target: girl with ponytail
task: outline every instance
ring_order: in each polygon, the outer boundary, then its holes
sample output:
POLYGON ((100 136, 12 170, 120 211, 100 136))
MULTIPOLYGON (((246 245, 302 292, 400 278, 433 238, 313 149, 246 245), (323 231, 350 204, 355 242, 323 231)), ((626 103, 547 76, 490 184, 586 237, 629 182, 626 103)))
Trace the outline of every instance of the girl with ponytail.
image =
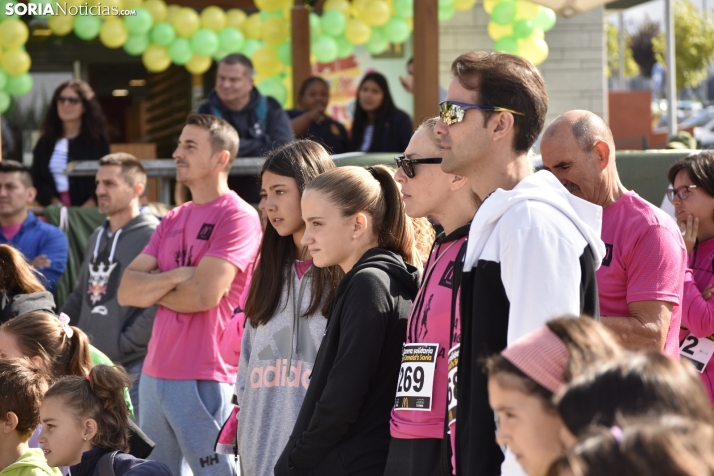
POLYGON ((70 466, 70 475, 75 476, 101 476, 108 474, 134 476, 150 475, 171 476, 169 469, 162 463, 139 459, 127 454, 129 443, 128 413, 123 401, 123 390, 132 384, 123 370, 103 365, 99 365, 92 368, 87 376, 68 376, 58 381, 46 393, 39 411, 42 430, 38 439, 49 465, 53 467, 70 466))
POLYGON ((274 475, 338 475, 353 474, 383 476, 390 442, 390 412, 394 404, 394 386, 400 371, 400 359, 406 331, 406 319, 418 287, 418 271, 411 263, 417 262, 412 225, 405 213, 399 190, 388 167, 378 166, 369 168, 345 167, 329 170, 310 182, 303 193, 301 207, 306 227, 302 239, 317 267, 339 266, 345 275, 338 286, 331 303, 326 331, 316 358, 306 395, 289 440, 274 469, 274 475))

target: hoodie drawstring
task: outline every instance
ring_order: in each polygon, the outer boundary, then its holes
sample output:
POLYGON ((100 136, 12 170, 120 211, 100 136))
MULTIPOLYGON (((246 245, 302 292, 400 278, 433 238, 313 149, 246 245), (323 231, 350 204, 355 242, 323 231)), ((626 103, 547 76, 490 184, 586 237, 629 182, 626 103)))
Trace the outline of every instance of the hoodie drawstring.
MULTIPOLYGON (((299 326, 300 310, 305 291, 308 278, 312 271, 312 266, 303 276, 300 282, 298 297, 297 302, 293 298, 293 318, 291 328, 291 349, 288 364, 288 373, 289 375, 291 363, 292 365, 293 354, 299 352, 299 326)), ((294 269, 291 274, 291 283, 290 281, 291 292, 294 291, 293 283, 296 272, 294 269)))
MULTIPOLYGON (((113 240, 109 258, 109 264, 112 265, 118 239, 123 230, 121 227, 115 234, 113 240)), ((99 247, 101 240, 102 236, 105 230, 105 227, 102 227, 99 232, 97 238, 93 254, 93 263, 97 261, 99 247)))

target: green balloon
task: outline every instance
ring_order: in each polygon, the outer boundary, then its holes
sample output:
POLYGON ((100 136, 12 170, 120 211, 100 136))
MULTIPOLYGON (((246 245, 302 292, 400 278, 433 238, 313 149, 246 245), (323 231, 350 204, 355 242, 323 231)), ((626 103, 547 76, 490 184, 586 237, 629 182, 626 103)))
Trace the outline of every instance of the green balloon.
POLYGON ((0 114, 4 114, 9 108, 11 103, 11 99, 8 93, 4 92, 5 91, 0 91, 0 114))
POLYGON ((314 13, 310 13, 309 18, 310 32, 312 40, 318 37, 321 33, 321 26, 320 17, 314 13))
POLYGON ((190 41, 191 47, 194 52, 200 55, 207 56, 212 56, 219 47, 219 39, 215 32, 205 28, 201 28, 195 32, 190 41))
POLYGON ((218 50, 230 53, 235 53, 239 52, 245 41, 244 37, 241 31, 234 27, 226 27, 221 30, 218 35, 219 46, 218 50))
POLYGON ((338 51, 338 47, 336 41, 328 35, 320 35, 316 41, 312 45, 312 52, 320 63, 329 63, 337 59, 338 51))
POLYGON ((494 6, 492 11, 491 16, 492 21, 497 24, 503 26, 507 25, 513 21, 515 17, 516 13, 516 2, 512 0, 508 0, 506 1, 502 1, 494 6))
POLYGON ((320 21, 320 26, 324 32, 332 36, 339 36, 344 32, 347 22, 345 15, 340 10, 331 10, 324 13, 323 14, 320 21))
POLYGON ((397 16, 404 18, 408 18, 413 16, 413 0, 394 0, 393 4, 395 12, 396 12, 397 16))
POLYGON ((262 11, 260 11, 260 17, 263 22, 269 18, 276 17, 282 18, 283 17, 282 13, 282 9, 279 9, 272 12, 262 11))
POLYGON ((276 47, 276 49, 281 63, 287 66, 292 66, 292 52, 291 41, 287 41, 276 47))
POLYGON ((447 7, 452 7, 454 3, 454 0, 438 0, 438 7, 439 9, 447 7))
POLYGON ((387 38, 391 43, 400 44, 406 41, 411 36, 411 32, 407 23, 404 19, 397 17, 392 17, 387 23, 384 30, 387 38))
POLYGON ((174 40, 176 36, 174 28, 167 22, 158 22, 152 29, 150 34, 150 38, 152 42, 160 46, 168 46, 174 40))
POLYGON ((530 37, 534 29, 532 21, 528 20, 517 20, 513 25, 513 36, 519 39, 522 39, 530 37))
POLYGON ((191 58, 193 54, 189 40, 185 38, 179 37, 174 40, 168 47, 168 53, 173 63, 179 65, 183 65, 187 63, 191 58))
POLYGON ((9 76, 8 80, 5 88, 8 93, 14 96, 22 96, 28 93, 32 90, 33 84, 33 79, 29 73, 25 73, 18 76, 9 76))
POLYGON ((135 56, 141 55, 144 51, 150 44, 150 40, 148 35, 144 34, 135 36, 131 34, 126 41, 123 46, 124 51, 130 55, 135 56))
POLYGON ((229 54, 231 53, 227 51, 225 51, 219 48, 213 55, 213 59, 217 62, 219 62, 229 54))
POLYGON ((6 87, 8 79, 8 75, 6 74, 4 70, 0 69, 0 90, 4 90, 6 87))
POLYGON ((343 59, 348 57, 352 55, 354 50, 354 45, 348 40, 343 36, 341 36, 335 39, 338 47, 338 58, 343 59))
POLYGON ((137 15, 127 16, 124 17, 124 22, 126 29, 130 36, 138 36, 149 32, 153 23, 153 18, 150 12, 144 8, 138 7, 134 9, 137 15))
POLYGON ((545 7, 541 6, 538 14, 532 21, 534 28, 538 28, 544 31, 548 31, 553 28, 556 22, 556 17, 555 13, 552 9, 545 7))
POLYGON ((438 21, 442 21, 441 22, 450 20, 454 15, 456 10, 455 9, 453 5, 451 6, 446 6, 442 7, 440 6, 438 10, 438 21))
POLYGON ((0 3, 0 22, 5 20, 6 19, 15 18, 19 18, 19 14, 18 16, 12 9, 13 12, 12 15, 6 15, 6 5, 8 4, 15 5, 17 2, 14 0, 1 0, 0 3))
POLYGON ((501 38, 495 42, 494 46, 494 50, 497 51, 504 52, 512 54, 518 54, 518 46, 517 39, 512 36, 507 36, 501 38))
POLYGON ((277 77, 274 76, 266 79, 261 82, 257 87, 261 94, 265 96, 270 96, 274 98, 282 105, 284 105, 287 99, 287 91, 281 80, 277 77))
POLYGON ((95 16, 80 15, 75 17, 73 25, 73 30, 76 36, 85 41, 91 40, 97 37, 101 28, 101 20, 95 16))
POLYGON ((240 52, 246 56, 250 58, 256 50, 262 46, 261 42, 255 39, 247 39, 244 43, 242 48, 240 52))
POLYGON ((373 30, 371 35, 368 41, 364 46, 371 54, 376 55, 383 53, 388 48, 389 44, 388 39, 384 36, 382 32, 378 30, 373 30))

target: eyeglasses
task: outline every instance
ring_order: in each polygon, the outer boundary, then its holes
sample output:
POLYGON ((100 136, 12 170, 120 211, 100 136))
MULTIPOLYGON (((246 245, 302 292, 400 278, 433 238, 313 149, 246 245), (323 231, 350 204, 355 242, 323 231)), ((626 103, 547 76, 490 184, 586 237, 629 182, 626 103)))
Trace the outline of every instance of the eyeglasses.
POLYGON ((698 187, 695 185, 684 185, 675 189, 671 188, 666 190, 666 195, 669 201, 673 202, 674 198, 676 197, 683 201, 687 199, 691 193, 691 189, 698 187))
POLYGON ((82 100, 78 97, 75 97, 59 96, 57 102, 60 103, 68 103, 74 105, 78 104, 82 100))
POLYGON ((439 113, 440 117, 448 126, 462 121, 466 110, 473 109, 477 109, 482 111, 501 112, 509 112, 513 114, 524 116, 525 114, 517 111, 501 107, 493 106, 487 106, 450 101, 444 101, 439 104, 439 113))
POLYGON ((409 178, 414 178, 415 176, 414 164, 438 164, 442 163, 442 158, 435 158, 413 159, 405 158, 403 155, 398 157, 394 157, 397 167, 400 167, 409 178))

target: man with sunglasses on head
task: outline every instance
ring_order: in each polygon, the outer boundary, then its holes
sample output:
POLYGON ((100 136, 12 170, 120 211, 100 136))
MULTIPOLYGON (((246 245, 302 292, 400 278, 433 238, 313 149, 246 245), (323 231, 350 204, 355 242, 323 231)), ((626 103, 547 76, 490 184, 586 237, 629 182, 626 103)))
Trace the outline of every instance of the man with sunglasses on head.
MULTIPOLYGON (((633 350, 658 350, 678 359, 684 270, 686 265, 686 250, 680 230, 670 216, 623 186, 617 172, 614 141, 610 129, 601 118, 591 112, 575 110, 565 113, 554 120, 544 134, 540 147, 545 168, 551 171, 572 194, 602 207, 602 238, 606 247, 606 255, 597 273, 601 321, 612 330, 626 348, 633 350)), ((684 194, 689 192, 681 189, 675 193, 684 194)), ((673 198, 673 191, 668 191, 673 198)))
POLYGON ((447 100, 440 104, 440 120, 435 127, 442 151, 442 168, 444 172, 467 177, 473 190, 483 201, 472 222, 467 243, 460 254, 455 279, 460 285, 461 323, 453 329, 455 346, 449 352, 450 393, 454 395, 447 411, 456 417, 454 449, 457 475, 486 476, 523 474, 510 450, 505 455, 495 441, 495 416, 489 405, 486 375, 482 371, 482 358, 501 351, 515 340, 553 318, 564 315, 599 315, 595 271, 604 257, 605 248, 600 238, 600 208, 571 195, 549 172, 534 173, 528 153, 543 127, 548 104, 544 81, 536 68, 525 59, 504 53, 471 52, 460 56, 452 64, 453 79, 448 88, 447 100))

